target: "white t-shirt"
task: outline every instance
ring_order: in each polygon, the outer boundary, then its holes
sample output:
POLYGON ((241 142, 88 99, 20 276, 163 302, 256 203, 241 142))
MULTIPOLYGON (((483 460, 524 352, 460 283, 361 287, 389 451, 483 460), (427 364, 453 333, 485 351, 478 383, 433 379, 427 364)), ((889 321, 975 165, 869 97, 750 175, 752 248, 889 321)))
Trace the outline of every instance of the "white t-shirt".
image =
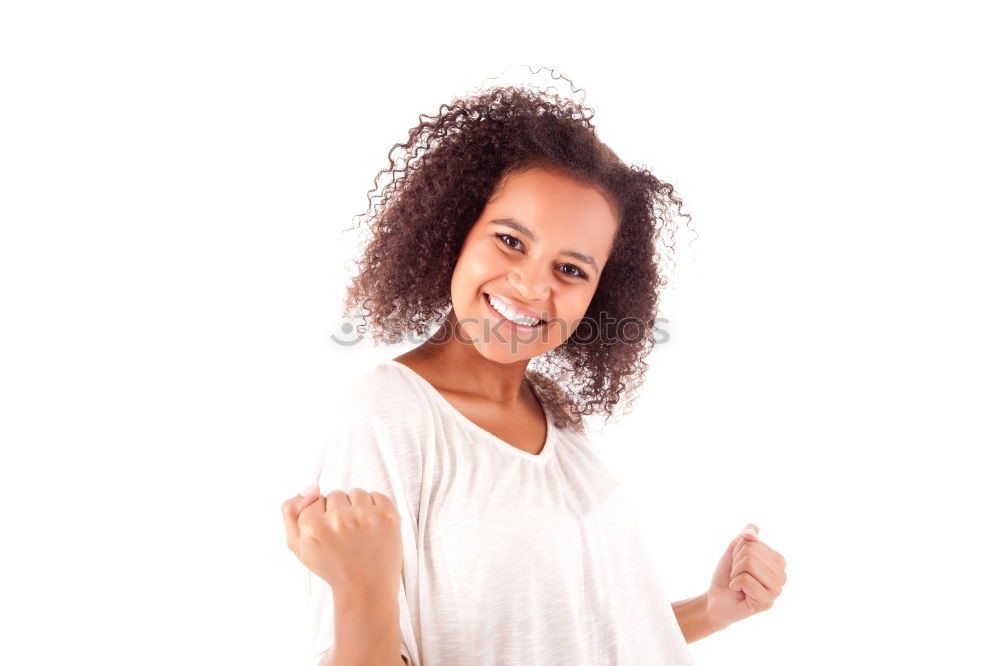
MULTIPOLYGON (((623 501, 616 480, 595 454, 587 435, 555 426, 547 410, 547 439, 538 456, 518 449, 470 421, 418 373, 397 361, 386 361, 354 381, 338 433, 320 460, 315 480, 323 494, 357 487, 392 497, 402 518, 403 563, 399 593, 401 653, 412 666, 643 665, 693 665, 690 651, 642 541, 627 500, 623 501)), ((306 569, 314 639, 310 664, 330 664, 333 644, 333 599, 328 583, 306 569)))

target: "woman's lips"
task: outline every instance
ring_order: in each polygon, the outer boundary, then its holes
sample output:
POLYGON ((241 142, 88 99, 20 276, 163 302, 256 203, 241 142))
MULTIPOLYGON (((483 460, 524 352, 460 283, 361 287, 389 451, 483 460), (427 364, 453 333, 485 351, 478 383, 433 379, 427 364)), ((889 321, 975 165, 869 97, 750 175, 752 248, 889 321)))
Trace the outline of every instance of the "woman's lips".
POLYGON ((514 302, 509 298, 494 294, 486 294, 505 306, 517 315, 523 316, 534 319, 545 321, 544 317, 539 313, 525 306, 520 305, 514 302))
POLYGON ((539 323, 533 326, 518 324, 512 321, 499 312, 490 304, 489 299, 490 295, 484 292, 484 301, 490 312, 504 323, 517 328, 528 330, 540 328, 546 325, 546 320, 540 320, 539 323))

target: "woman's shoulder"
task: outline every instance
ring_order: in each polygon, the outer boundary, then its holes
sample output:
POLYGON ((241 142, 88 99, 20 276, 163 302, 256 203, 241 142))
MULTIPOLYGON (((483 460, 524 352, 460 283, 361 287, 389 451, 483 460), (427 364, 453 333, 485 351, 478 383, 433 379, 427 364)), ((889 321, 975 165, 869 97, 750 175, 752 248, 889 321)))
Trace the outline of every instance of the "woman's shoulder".
POLYGON ((420 468, 424 449, 430 441, 434 428, 433 418, 418 391, 408 384, 406 377, 390 364, 377 363, 355 371, 347 380, 336 410, 337 416, 333 446, 336 452, 330 455, 335 460, 368 461, 362 464, 378 467, 380 460, 392 461, 385 464, 414 473, 420 468))
POLYGON ((372 393, 383 392, 394 393, 405 389, 405 383, 397 368, 397 364, 391 361, 382 361, 359 368, 349 378, 348 384, 352 393, 372 393))
POLYGON ((348 380, 344 398, 344 407, 352 417, 413 420, 426 413, 426 402, 421 393, 418 386, 414 384, 404 368, 394 361, 382 361, 358 370, 348 380))

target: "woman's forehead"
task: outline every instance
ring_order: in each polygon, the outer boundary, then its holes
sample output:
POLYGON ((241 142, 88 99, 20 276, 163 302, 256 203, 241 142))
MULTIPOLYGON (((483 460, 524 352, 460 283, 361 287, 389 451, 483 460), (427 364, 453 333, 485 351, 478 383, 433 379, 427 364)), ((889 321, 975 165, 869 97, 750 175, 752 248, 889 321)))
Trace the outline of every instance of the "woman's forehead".
POLYGON ((561 226, 565 224, 577 229, 581 226, 593 227, 590 232, 610 224, 613 229, 616 225, 615 214, 605 195, 598 186, 581 182, 564 173, 535 167, 507 175, 497 188, 483 212, 507 213, 506 217, 517 217, 527 224, 561 226))

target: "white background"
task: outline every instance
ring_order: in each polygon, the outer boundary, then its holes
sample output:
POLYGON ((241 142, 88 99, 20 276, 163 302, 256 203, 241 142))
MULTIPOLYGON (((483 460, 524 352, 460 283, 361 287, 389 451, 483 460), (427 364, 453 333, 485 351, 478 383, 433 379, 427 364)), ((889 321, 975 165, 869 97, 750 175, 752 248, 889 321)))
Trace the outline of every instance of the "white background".
POLYGON ((333 432, 342 388, 353 374, 406 348, 333 345, 350 251, 348 228, 390 147, 424 114, 519 64, 553 67, 586 91, 599 133, 627 162, 646 165, 677 188, 699 237, 678 241, 677 270, 661 306, 672 338, 655 351, 635 411, 593 438, 630 487, 673 599, 700 594, 729 540, 749 521, 788 560, 788 583, 773 608, 692 645, 698 664, 998 664, 990 634, 997 622, 996 466, 988 460, 997 445, 998 130, 996 26, 981 3, 718 3, 658 4, 432 3, 346 8, 329 3, 199 2, 157 3, 5 3, 0 13, 0 269, 3 540, 0 662, 14 664, 293 664, 307 641, 301 566, 285 546, 279 504, 307 484, 314 456, 333 432))

